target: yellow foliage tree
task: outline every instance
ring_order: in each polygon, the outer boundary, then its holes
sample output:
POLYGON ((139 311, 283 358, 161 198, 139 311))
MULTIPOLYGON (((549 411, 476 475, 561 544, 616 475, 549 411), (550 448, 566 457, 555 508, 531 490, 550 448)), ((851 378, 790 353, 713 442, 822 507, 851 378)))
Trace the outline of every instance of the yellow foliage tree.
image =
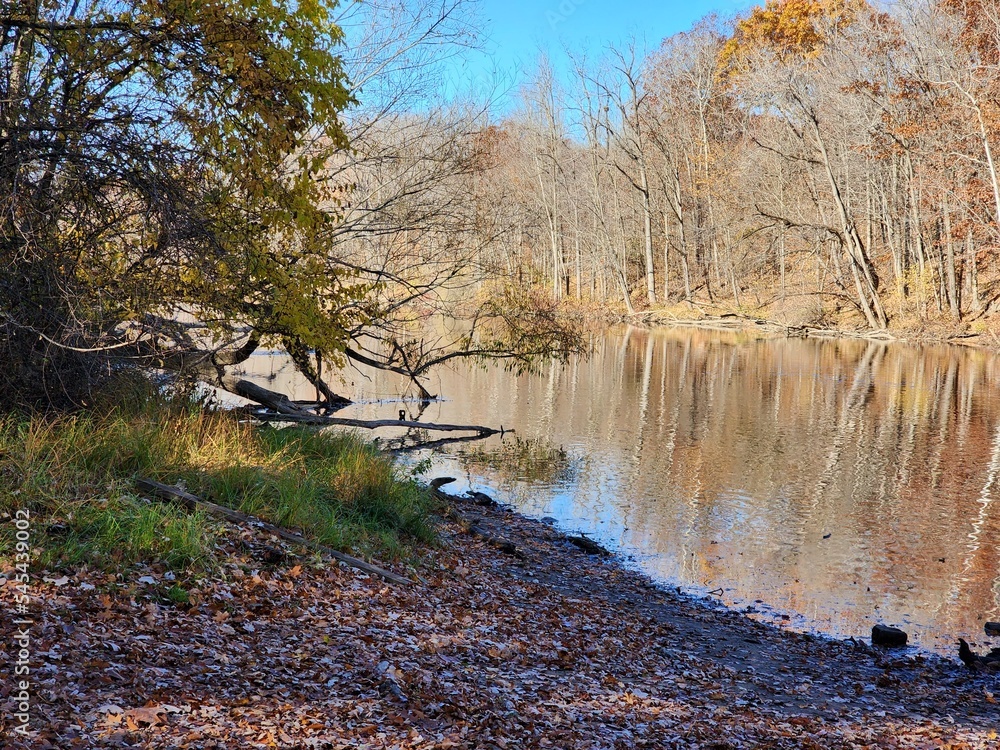
POLYGON ((822 50, 830 32, 843 29, 852 24, 863 10, 868 7, 865 0, 768 0, 764 6, 754 8, 748 16, 737 23, 733 34, 723 47, 720 54, 719 69, 723 76, 737 74, 746 66, 753 55, 766 51, 783 61, 815 57, 822 50))

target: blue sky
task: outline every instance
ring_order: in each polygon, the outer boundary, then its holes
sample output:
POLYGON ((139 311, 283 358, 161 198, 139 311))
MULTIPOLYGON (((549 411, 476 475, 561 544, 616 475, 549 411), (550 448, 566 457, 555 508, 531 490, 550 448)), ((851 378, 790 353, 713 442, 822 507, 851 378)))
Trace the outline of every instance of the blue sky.
MULTIPOLYGON (((558 68, 566 47, 576 52, 585 51, 588 57, 597 57, 607 44, 620 42, 633 34, 652 49, 665 37, 689 29, 700 19, 713 12, 724 17, 733 15, 764 0, 700 0, 651 2, 644 0, 480 0, 480 11, 487 37, 487 49, 499 70, 511 78, 530 73, 534 68, 539 50, 545 50, 558 68)), ((476 56, 468 61, 468 74, 479 75, 488 65, 482 57, 476 56)))

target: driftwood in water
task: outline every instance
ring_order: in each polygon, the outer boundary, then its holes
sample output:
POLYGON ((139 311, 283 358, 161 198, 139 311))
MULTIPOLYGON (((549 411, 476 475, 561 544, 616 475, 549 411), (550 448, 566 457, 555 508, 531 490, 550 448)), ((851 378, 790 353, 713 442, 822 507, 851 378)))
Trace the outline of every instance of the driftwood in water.
MULTIPOLYGON (((478 425, 458 425, 386 419, 376 420, 365 420, 336 417, 329 417, 301 412, 297 413, 283 413, 279 414, 253 413, 254 418, 266 421, 289 422, 318 426, 346 426, 373 429, 383 427, 402 427, 435 431, 465 431, 474 432, 483 437, 501 433, 501 430, 478 425)), ((503 432, 512 432, 511 429, 503 432)))
POLYGON ((310 412, 289 399, 283 394, 269 390, 247 380, 238 380, 231 389, 234 393, 285 415, 310 416, 310 412))
POLYGON ((381 577, 394 583, 409 585, 411 581, 387 570, 308 539, 300 535, 227 507, 218 505, 200 498, 177 487, 146 479, 139 479, 135 482, 138 488, 160 499, 178 501, 191 510, 201 509, 235 523, 252 525, 291 542, 320 552, 336 559, 352 567, 381 577))
POLYGON ((340 409, 350 404, 350 400, 333 393, 327 389, 328 401, 297 401, 289 399, 286 395, 265 388, 247 380, 240 380, 231 385, 230 391, 236 394, 283 415, 309 417, 314 416, 312 409, 321 408, 332 410, 340 409))
POLYGON ((289 422, 317 426, 345 426, 372 429, 383 427, 402 427, 435 431, 452 431, 473 432, 482 437, 510 432, 514 430, 495 429, 479 425, 463 425, 441 424, 400 419, 364 420, 320 415, 291 400, 283 394, 269 390, 249 381, 241 380, 233 385, 232 392, 266 407, 277 413, 266 413, 252 412, 254 418, 264 421, 289 422))
POLYGON ((434 440, 422 441, 410 444, 400 444, 395 447, 390 447, 392 443, 388 445, 379 444, 379 449, 391 454, 399 454, 413 451, 439 448, 448 445, 477 441, 487 436, 477 434, 457 437, 443 438, 434 440))
MULTIPOLYGON (((838 329, 826 329, 807 324, 784 323, 779 321, 730 313, 715 315, 704 314, 697 318, 679 318, 666 312, 655 310, 635 312, 627 317, 629 322, 644 325, 668 326, 678 328, 694 328, 718 331, 735 331, 750 328, 766 334, 783 334, 790 337, 813 338, 850 338, 873 341, 897 341, 899 338, 884 330, 870 330, 854 331, 838 329)), ((969 336, 963 333, 960 337, 950 337, 948 341, 969 336)), ((953 343, 962 343, 958 339, 953 343)))

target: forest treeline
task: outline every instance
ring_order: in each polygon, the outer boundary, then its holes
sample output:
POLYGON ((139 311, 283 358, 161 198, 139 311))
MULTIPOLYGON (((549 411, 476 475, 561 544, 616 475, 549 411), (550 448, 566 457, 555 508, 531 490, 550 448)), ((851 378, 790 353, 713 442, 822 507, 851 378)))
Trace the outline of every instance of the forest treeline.
POLYGON ((203 0, 16 0, 0 10, 0 386, 12 402, 81 403, 95 384, 124 365, 164 369, 232 389, 237 366, 261 346, 282 346, 326 401, 335 402, 338 373, 358 363, 403 374, 422 396, 430 368, 459 357, 500 360, 516 368, 586 350, 579 317, 565 308, 621 314, 673 303, 766 316, 791 324, 834 324, 876 329, 937 321, 978 326, 997 298, 996 248, 1000 229, 1000 186, 994 154, 1000 134, 1000 4, 983 0, 908 0, 881 8, 858 0, 772 0, 734 20, 707 19, 646 53, 637 42, 611 46, 598 59, 570 55, 568 76, 543 60, 505 115, 498 117, 483 91, 456 96, 447 71, 481 34, 472 0, 374 0, 364 3, 203 0))
POLYGON ((483 181, 489 205, 497 210, 503 240, 494 246, 495 262, 548 288, 555 297, 593 298, 628 308, 682 301, 755 311, 770 310, 792 323, 815 324, 827 316, 874 329, 937 318, 963 321, 985 314, 994 300, 1000 197, 995 151, 1000 145, 1000 4, 986 0, 907 0, 882 7, 857 0, 771 0, 732 22, 708 17, 691 30, 666 39, 649 55, 635 43, 612 46, 601 59, 572 58, 570 78, 555 75, 544 59, 514 114, 484 135, 497 165, 483 181))

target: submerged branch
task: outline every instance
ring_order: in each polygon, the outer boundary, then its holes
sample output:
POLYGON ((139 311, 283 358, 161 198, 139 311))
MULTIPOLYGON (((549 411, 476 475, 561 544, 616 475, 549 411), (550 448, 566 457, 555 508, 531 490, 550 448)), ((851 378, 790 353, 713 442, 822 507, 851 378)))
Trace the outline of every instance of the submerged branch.
MULTIPOLYGON (((467 436, 443 438, 434 440, 422 441, 411 444, 400 444, 395 447, 391 447, 380 443, 380 449, 387 453, 394 454, 406 453, 418 450, 435 449, 454 444, 478 441, 488 435, 471 435, 467 436)), ((507 430, 502 429, 500 435, 513 432, 513 429, 507 430)))
POLYGON ((373 429, 384 427, 402 427, 435 431, 462 431, 475 432, 480 437, 486 437, 491 435, 512 432, 512 430, 497 429, 479 425, 461 425, 430 423, 417 421, 384 419, 380 420, 366 420, 325 416, 303 413, 260 413, 254 412, 252 417, 265 421, 288 422, 319 426, 346 426, 373 429))

